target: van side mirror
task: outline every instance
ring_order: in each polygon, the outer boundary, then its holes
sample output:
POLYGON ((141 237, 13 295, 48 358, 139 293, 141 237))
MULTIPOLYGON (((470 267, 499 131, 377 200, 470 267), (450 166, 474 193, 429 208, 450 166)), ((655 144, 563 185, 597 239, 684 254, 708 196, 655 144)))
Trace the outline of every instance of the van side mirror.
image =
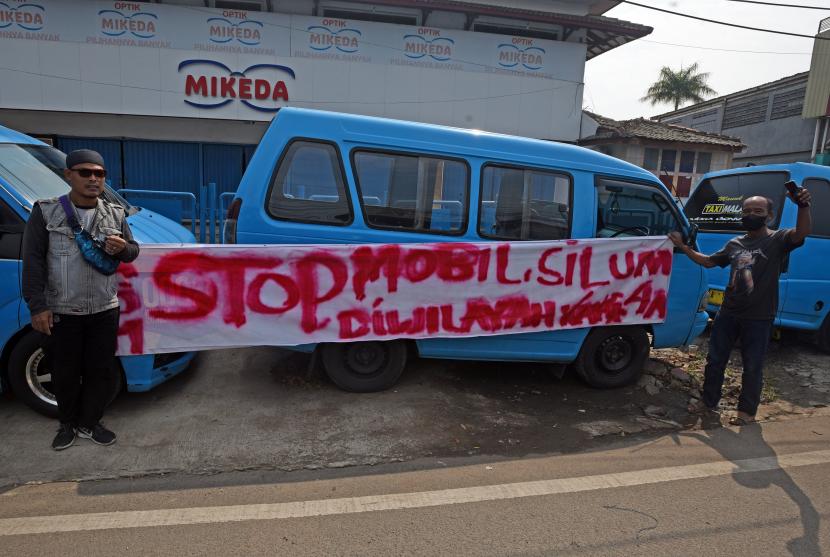
POLYGON ((692 223, 690 225, 688 234, 686 242, 690 247, 694 247, 696 244, 696 240, 698 235, 699 229, 699 225, 692 223))

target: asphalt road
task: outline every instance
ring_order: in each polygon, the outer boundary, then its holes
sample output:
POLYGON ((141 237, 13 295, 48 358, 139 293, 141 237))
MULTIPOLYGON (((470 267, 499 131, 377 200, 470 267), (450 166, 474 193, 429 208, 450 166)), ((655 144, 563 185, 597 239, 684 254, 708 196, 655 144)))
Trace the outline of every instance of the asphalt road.
POLYGON ((742 427, 674 433, 651 440, 629 441, 599 450, 559 456, 476 462, 467 460, 458 466, 444 466, 440 461, 316 471, 227 473, 204 477, 188 475, 123 480, 52 483, 14 487, 0 494, 0 555, 386 555, 819 555, 830 547, 827 517, 830 510, 830 417, 814 417, 742 427))

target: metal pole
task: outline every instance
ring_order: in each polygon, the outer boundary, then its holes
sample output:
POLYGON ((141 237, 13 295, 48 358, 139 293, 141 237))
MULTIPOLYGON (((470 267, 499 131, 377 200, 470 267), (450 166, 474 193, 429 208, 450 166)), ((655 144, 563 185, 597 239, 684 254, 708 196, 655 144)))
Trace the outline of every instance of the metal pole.
POLYGON ((215 243, 216 239, 216 196, 216 185, 213 181, 208 184, 208 207, 209 229, 210 236, 208 243, 215 243))
POLYGON ((817 118, 815 127, 813 145, 812 143, 811 160, 812 163, 815 159, 817 150, 818 141, 820 133, 821 119, 817 118))
POLYGON ((199 188, 199 203, 198 207, 199 229, 199 243, 205 243, 205 224, 206 202, 206 193, 207 187, 203 184, 200 183, 199 188))
POLYGON ((204 179, 204 158, 203 143, 198 143, 198 186, 200 191, 199 196, 199 228, 200 232, 199 241, 201 243, 205 243, 205 221, 204 219, 206 210, 205 195, 206 193, 204 179))

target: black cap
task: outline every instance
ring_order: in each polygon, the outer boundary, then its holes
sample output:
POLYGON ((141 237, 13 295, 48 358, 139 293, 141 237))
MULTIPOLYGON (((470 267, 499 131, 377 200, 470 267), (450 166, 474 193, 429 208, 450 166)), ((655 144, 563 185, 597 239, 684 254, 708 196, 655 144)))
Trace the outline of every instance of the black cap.
POLYGON ((66 158, 66 167, 71 169, 79 164, 87 163, 94 164, 105 167, 104 159, 99 153, 93 150, 85 149, 79 149, 81 150, 76 150, 69 153, 66 158))

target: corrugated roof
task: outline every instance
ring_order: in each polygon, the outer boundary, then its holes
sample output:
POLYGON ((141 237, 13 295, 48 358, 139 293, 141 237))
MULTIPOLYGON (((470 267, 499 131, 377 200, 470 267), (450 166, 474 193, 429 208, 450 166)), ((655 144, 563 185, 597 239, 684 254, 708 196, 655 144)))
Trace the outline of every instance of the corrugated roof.
POLYGON ((679 142, 710 145, 724 147, 736 151, 742 150, 745 146, 740 139, 725 135, 706 132, 683 126, 658 122, 642 118, 620 121, 615 120, 587 111, 583 112, 596 121, 599 126, 595 134, 580 140, 579 144, 593 144, 604 140, 634 138, 668 142, 679 142))
POLYGON ((766 83, 724 95, 712 98, 702 102, 680 108, 676 110, 653 116, 652 119, 656 120, 660 120, 695 111, 707 107, 717 105, 725 101, 729 101, 744 96, 753 94, 761 91, 775 89, 779 87, 792 85, 800 81, 806 82, 810 71, 804 71, 766 83))

